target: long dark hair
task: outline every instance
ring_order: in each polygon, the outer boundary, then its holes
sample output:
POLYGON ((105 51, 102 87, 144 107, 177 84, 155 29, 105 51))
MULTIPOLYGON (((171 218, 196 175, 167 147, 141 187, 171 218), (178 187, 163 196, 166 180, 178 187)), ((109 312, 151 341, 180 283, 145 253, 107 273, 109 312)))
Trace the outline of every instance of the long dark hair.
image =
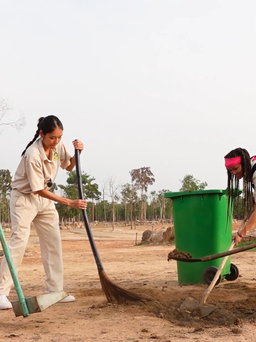
POLYGON ((63 126, 61 122, 57 117, 53 115, 50 115, 46 117, 41 117, 38 119, 37 130, 35 134, 33 139, 29 142, 24 150, 21 155, 22 156, 24 155, 28 147, 32 145, 38 138, 39 136, 39 131, 42 130, 43 134, 51 133, 54 129, 59 128, 63 130, 63 126))
MULTIPOLYGON (((242 207, 242 211, 245 220, 248 219, 251 214, 253 207, 253 200, 252 202, 253 196, 252 184, 251 165, 251 159, 249 154, 247 150, 242 148, 236 148, 228 153, 224 158, 227 159, 237 157, 241 157, 241 165, 243 173, 243 192, 242 207)), ((235 203, 238 199, 239 183, 239 179, 234 175, 227 169, 227 173, 228 177, 227 182, 228 207, 228 212, 233 198, 235 203)))

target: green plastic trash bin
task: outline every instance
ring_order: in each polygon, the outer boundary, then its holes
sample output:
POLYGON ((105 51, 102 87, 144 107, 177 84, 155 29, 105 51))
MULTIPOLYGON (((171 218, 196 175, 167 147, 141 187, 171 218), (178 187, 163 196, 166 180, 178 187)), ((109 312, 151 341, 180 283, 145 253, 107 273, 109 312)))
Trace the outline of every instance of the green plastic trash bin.
MULTIPOLYGON (((225 190, 202 190, 191 192, 167 192, 164 196, 171 199, 173 203, 173 213, 175 240, 176 248, 180 251, 190 253, 195 258, 199 258, 204 256, 227 251, 230 246, 232 238, 232 213, 227 219, 227 196, 225 190)), ((178 280, 179 284, 192 284, 205 283, 204 276, 204 271, 208 268, 212 267, 217 270, 220 265, 222 258, 206 262, 189 263, 177 261, 178 280)), ((221 274, 221 279, 230 274, 230 258, 229 256, 221 274)), ((211 276, 213 278, 216 272, 211 276)))

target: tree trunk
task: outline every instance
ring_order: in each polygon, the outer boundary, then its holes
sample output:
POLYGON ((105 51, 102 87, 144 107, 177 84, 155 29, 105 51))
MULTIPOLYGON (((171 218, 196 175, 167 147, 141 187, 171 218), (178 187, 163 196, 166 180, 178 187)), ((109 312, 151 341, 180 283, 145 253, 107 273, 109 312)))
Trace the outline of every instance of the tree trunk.
POLYGON ((144 205, 143 201, 141 201, 140 210, 140 221, 143 222, 143 218, 144 214, 143 216, 144 212, 144 205))
POLYGON ((116 202, 112 201, 112 230, 114 230, 115 215, 115 203, 116 202))
POLYGON ((106 222, 107 221, 106 214, 106 204, 104 200, 104 221, 106 222))
POLYGON ((126 223, 127 219, 127 205, 125 202, 124 206, 125 214, 125 218, 124 218, 126 223))
POLYGON ((94 202, 91 202, 91 221, 94 222, 94 202))
POLYGON ((130 207, 130 215, 131 225, 131 229, 133 229, 133 206, 131 202, 130 207))

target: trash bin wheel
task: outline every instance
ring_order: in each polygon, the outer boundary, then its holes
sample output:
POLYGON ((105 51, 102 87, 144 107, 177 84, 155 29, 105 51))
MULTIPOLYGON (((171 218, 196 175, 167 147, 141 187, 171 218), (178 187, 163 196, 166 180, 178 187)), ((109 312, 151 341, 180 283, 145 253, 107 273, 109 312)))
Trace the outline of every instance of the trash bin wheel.
POLYGON ((237 279, 239 275, 239 271, 236 265, 235 265, 231 263, 230 268, 230 274, 227 274, 225 277, 225 279, 229 281, 233 281, 237 279))
MULTIPOLYGON (((219 269, 213 266, 209 266, 211 267, 206 268, 203 273, 203 279, 205 283, 209 285, 212 281, 215 276, 215 275, 218 270, 219 269)), ((216 282, 215 286, 219 284, 221 280, 221 274, 216 282)))

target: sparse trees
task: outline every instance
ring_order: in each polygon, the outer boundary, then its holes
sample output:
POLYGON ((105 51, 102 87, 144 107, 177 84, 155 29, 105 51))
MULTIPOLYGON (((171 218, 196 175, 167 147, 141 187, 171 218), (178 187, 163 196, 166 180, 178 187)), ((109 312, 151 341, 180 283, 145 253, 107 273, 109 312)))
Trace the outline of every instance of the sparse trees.
MULTIPOLYGON (((98 201, 100 199, 101 193, 98 189, 98 185, 97 183, 93 183, 95 180, 95 178, 90 176, 87 174, 83 172, 81 178, 82 176, 82 184, 84 184, 84 191, 83 189, 84 197, 90 199, 91 207, 91 221, 94 222, 95 218, 94 212, 95 210, 95 205, 94 201, 98 201)), ((74 173, 76 172, 74 171, 73 171, 74 173)))
MULTIPOLYGON (((1 169, 0 172, 0 215, 1 213, 0 220, 3 221, 9 221, 9 205, 10 199, 9 197, 11 189, 11 184, 12 178, 9 170, 1 169)), ((17 120, 11 121, 8 119, 9 113, 12 109, 7 100, 8 99, 0 98, 0 126, 10 126, 18 130, 22 129, 25 124, 25 119, 22 113, 20 116, 17 120)), ((1 134, 1 129, 0 132, 1 134)))
POLYGON ((108 186, 108 194, 111 199, 112 213, 112 230, 114 230, 115 218, 115 204, 119 199, 119 195, 118 197, 117 191, 120 186, 115 184, 115 179, 111 177, 110 177, 108 181, 107 188, 108 186))
POLYGON ((164 190, 164 189, 160 191, 158 191, 157 198, 158 203, 160 211, 160 220, 164 220, 165 218, 165 212, 167 199, 164 197, 164 193, 168 192, 168 190, 164 190))
POLYGON ((168 199, 164 197, 165 192, 169 192, 169 190, 164 190, 163 188, 163 190, 156 192, 157 191, 153 191, 149 194, 151 194, 151 213, 152 219, 156 219, 157 218, 161 220, 165 220, 166 218, 166 210, 168 202, 168 199))
POLYGON ((146 210, 145 206, 146 206, 145 198, 145 194, 148 190, 148 186, 153 184, 155 181, 154 175, 150 169, 150 167, 140 167, 142 168, 130 170, 130 174, 132 179, 132 183, 136 186, 137 189, 141 191, 141 203, 140 220, 143 221, 146 219, 146 210))
POLYGON ((134 211, 136 204, 138 201, 137 189, 136 189, 135 185, 127 183, 126 184, 122 186, 122 190, 121 192, 122 198, 122 202, 125 207, 125 219, 126 221, 128 216, 129 217, 131 224, 131 229, 133 229, 133 222, 135 222, 135 218, 134 211), (128 204, 128 209, 127 207, 128 204))
POLYGON ((0 220, 6 222, 10 221, 9 220, 9 204, 11 187, 11 183, 12 179, 10 171, 7 169, 1 169, 0 172, 0 220))
POLYGON ((106 211, 106 207, 107 201, 105 201, 105 200, 106 184, 104 184, 102 188, 102 199, 103 207, 104 217, 104 221, 108 220, 107 219, 106 216, 107 218, 106 211))
MULTIPOLYGON (((98 185, 94 182, 94 178, 85 173, 82 173, 82 179, 84 198, 88 198, 88 204, 87 211, 91 221, 94 222, 94 212, 96 221, 110 222, 113 230, 117 220, 129 221, 132 230, 136 225, 136 220, 140 220, 143 223, 145 219, 160 220, 172 219, 172 201, 163 195, 167 192, 172 192, 169 190, 163 189, 159 191, 152 191, 149 196, 147 193, 148 186, 153 184, 155 180, 154 176, 149 167, 145 167, 138 169, 133 169, 130 173, 133 182, 122 185, 116 183, 115 179, 111 177, 104 184, 102 188, 102 194, 98 190, 98 185)), ((57 185, 63 192, 63 196, 73 199, 78 198, 77 180, 75 170, 68 173, 67 185, 57 185)), ((180 191, 189 191, 202 190, 207 186, 207 182, 202 182, 196 179, 191 175, 186 175, 183 180, 180 191)), ((60 217, 65 218, 80 218, 80 214, 79 210, 72 209, 57 203, 56 206, 58 210, 60 217)))

